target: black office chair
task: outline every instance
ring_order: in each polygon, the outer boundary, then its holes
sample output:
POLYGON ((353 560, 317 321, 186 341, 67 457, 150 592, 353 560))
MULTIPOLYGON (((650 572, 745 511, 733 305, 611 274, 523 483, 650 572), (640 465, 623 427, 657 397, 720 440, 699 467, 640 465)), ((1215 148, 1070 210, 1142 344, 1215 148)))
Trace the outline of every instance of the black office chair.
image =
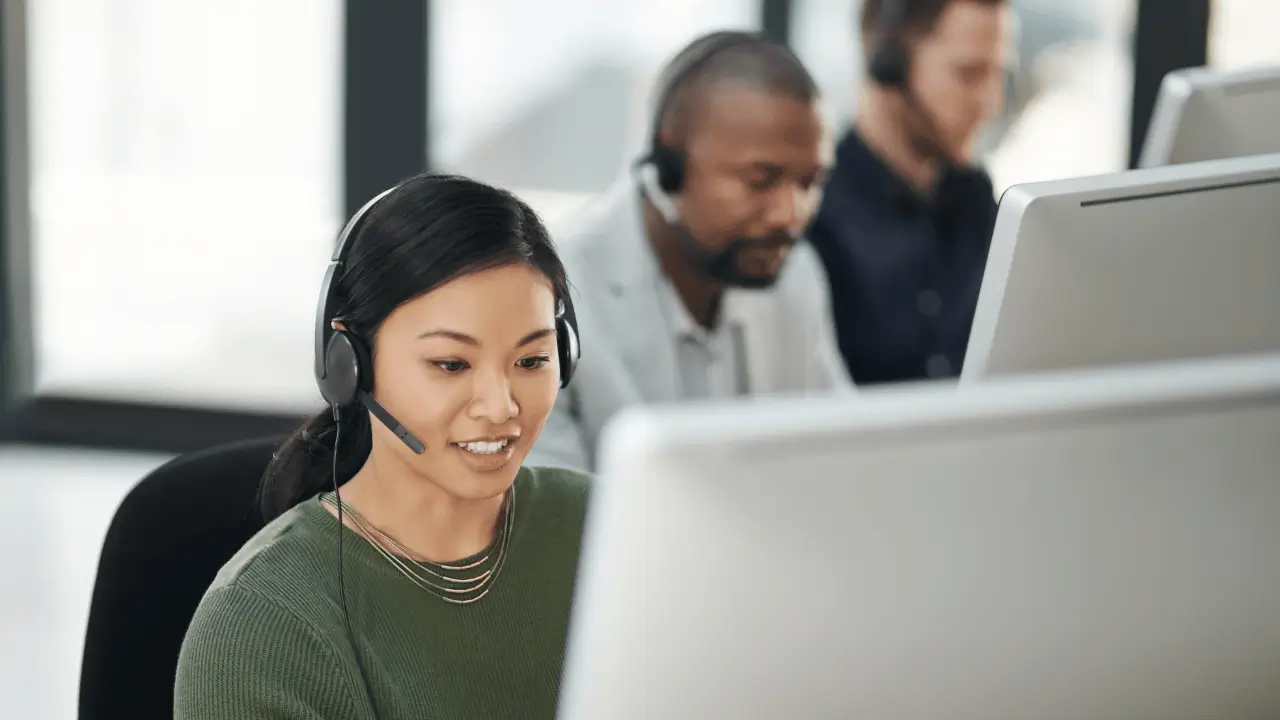
POLYGON ((264 525, 257 498, 260 479, 273 454, 285 438, 273 437, 224 445, 178 457, 152 472, 130 491, 115 514, 104 541, 91 604, 80 681, 79 720, 172 718, 173 690, 178 655, 187 627, 199 601, 223 564, 264 525))

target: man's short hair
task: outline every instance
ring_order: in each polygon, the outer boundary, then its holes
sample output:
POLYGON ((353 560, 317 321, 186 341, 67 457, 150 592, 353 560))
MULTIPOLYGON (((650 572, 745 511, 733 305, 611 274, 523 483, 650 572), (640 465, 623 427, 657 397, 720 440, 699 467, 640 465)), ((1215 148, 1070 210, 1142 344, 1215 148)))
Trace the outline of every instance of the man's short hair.
MULTIPOLYGON (((787 47, 760 37, 747 39, 720 50, 678 81, 678 87, 672 88, 665 108, 660 110, 659 126, 683 139, 705 92, 724 83, 736 83, 750 89, 778 94, 806 103, 814 101, 820 94, 816 83, 799 59, 787 47)), ((670 71, 684 60, 706 38, 700 38, 688 46, 672 60, 663 76, 663 86, 670 82, 670 71)))
POLYGON ((893 2, 905 3, 905 8, 898 10, 903 15, 900 27, 894 29, 898 39, 915 39, 926 36, 933 31, 947 6, 955 2, 977 2, 987 5, 1002 5, 1008 0, 863 0, 860 11, 859 27, 863 35, 876 32, 882 15, 889 4, 893 2))

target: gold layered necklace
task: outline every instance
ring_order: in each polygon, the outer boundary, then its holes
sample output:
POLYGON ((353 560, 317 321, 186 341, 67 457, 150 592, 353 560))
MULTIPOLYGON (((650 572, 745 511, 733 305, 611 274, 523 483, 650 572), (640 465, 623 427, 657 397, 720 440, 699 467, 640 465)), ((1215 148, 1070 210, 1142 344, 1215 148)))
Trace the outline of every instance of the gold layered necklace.
POLYGON ((354 528, 385 559, 411 582, 445 602, 462 605, 474 603, 488 594, 501 571, 514 525, 515 485, 507 491, 502 507, 498 534, 479 558, 453 563, 436 563, 426 559, 372 524, 350 505, 332 492, 321 494, 320 500, 350 519, 354 528))

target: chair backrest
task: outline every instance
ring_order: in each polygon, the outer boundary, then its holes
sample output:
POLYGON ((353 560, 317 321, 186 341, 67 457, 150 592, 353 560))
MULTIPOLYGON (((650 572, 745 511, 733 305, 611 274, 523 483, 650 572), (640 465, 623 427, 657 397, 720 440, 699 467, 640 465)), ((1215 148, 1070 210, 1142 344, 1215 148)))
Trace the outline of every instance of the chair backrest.
POLYGON ((263 472, 284 437, 273 437, 224 445, 178 457, 151 473, 129 492, 115 514, 104 541, 91 604, 80 679, 79 720, 171 718, 177 658, 188 624, 201 598, 223 564, 265 524, 258 503, 258 488, 263 472))

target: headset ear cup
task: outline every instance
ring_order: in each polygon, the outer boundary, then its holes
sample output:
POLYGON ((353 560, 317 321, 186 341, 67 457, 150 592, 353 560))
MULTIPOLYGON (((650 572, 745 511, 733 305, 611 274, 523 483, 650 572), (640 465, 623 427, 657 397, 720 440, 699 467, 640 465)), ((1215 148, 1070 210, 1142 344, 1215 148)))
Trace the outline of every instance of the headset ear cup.
POLYGON ((869 73, 873 81, 882 86, 890 88, 907 88, 909 57, 906 48, 898 41, 887 41, 874 52, 870 60, 869 73))
POLYGON ((353 402, 357 394, 359 369, 357 355, 346 332, 334 332, 329 338, 325 352, 325 374, 319 384, 322 396, 329 405, 346 406, 353 402))
POLYGON ((560 384, 561 388, 567 387, 573 377, 580 354, 580 345, 575 323, 567 314, 561 314, 556 320, 557 342, 557 349, 560 372, 560 384))
POLYGON ((656 171, 659 188, 668 195, 678 194, 681 190, 684 182, 684 156, 682 150, 658 143, 654 149, 652 161, 656 171))
POLYGON ((371 391, 371 372, 368 371, 369 363, 368 353, 359 339, 345 331, 335 331, 331 336, 326 347, 325 360, 326 374, 320 382, 321 395, 329 405, 346 406, 356 401, 358 390, 371 391))

